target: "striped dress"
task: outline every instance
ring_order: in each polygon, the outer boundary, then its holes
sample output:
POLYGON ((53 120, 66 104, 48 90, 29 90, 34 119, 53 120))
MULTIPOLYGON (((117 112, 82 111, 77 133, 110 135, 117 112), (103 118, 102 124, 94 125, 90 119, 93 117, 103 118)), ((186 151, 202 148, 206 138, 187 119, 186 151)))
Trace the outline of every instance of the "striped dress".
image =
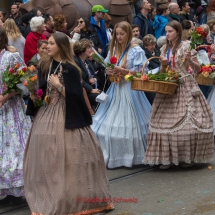
MULTIPOLYGON (((189 64, 185 62, 182 67, 181 65, 184 54, 189 48, 189 41, 183 41, 176 52, 175 63, 176 70, 181 73, 183 84, 180 84, 174 95, 157 94, 152 107, 151 116, 149 126, 149 132, 147 145, 147 149, 143 163, 148 164, 158 164, 169 165, 171 162, 177 165, 181 162, 189 163, 193 162, 198 163, 205 163, 213 160, 213 149, 214 145, 213 136, 213 119, 211 109, 193 77, 188 72, 188 68, 189 64)), ((161 55, 166 56, 163 46, 161 55)), ((172 60, 172 53, 170 56, 170 60, 172 60)), ((193 57, 196 53, 192 52, 193 57)))

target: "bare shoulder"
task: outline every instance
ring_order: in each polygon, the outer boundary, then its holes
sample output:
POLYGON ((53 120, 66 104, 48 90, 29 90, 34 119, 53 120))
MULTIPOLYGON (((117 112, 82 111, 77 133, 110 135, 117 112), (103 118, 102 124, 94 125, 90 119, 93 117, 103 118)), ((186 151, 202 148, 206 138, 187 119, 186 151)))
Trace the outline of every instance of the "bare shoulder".
POLYGON ((17 51, 17 49, 13 46, 8 46, 8 51, 12 53, 18 52, 17 51))

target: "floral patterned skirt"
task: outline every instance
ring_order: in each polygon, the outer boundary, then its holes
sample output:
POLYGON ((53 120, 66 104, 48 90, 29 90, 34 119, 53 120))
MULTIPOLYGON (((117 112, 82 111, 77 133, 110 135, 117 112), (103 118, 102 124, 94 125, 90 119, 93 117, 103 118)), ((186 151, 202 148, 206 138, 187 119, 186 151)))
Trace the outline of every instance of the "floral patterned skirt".
POLYGON ((23 159, 25 147, 30 130, 31 126, 31 122, 30 117, 25 115, 25 107, 24 102, 21 97, 18 95, 12 98, 0 108, 0 196, 4 196, 11 195, 18 197, 20 196, 24 196, 24 189, 23 184, 24 186, 23 175, 23 159))

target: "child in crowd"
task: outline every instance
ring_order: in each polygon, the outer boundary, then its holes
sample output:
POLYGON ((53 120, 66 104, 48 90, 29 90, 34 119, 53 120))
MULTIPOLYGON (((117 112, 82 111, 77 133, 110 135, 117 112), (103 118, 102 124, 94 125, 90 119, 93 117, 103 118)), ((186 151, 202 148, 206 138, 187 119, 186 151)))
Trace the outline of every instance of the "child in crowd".
POLYGON ((158 6, 157 10, 158 14, 155 17, 153 24, 153 26, 155 30, 155 36, 157 40, 160 36, 164 36, 166 35, 165 31, 165 27, 168 22, 168 18, 167 20, 166 16, 169 15, 169 11, 168 6, 167 4, 162 4, 158 6))

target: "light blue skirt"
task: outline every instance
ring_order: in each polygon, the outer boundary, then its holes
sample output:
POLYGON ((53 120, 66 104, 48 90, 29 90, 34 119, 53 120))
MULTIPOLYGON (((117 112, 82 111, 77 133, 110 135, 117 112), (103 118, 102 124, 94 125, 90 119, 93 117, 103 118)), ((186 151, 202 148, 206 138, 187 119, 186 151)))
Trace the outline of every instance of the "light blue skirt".
POLYGON ((104 103, 100 105, 93 119, 93 125, 91 126, 98 139, 102 149, 106 165, 109 168, 114 168, 122 166, 131 167, 134 165, 142 164, 146 148, 148 132, 148 126, 150 115, 151 106, 146 97, 143 91, 135 91, 131 90, 131 83, 124 81, 118 84, 112 83, 107 92, 108 96, 108 100, 104 103))

